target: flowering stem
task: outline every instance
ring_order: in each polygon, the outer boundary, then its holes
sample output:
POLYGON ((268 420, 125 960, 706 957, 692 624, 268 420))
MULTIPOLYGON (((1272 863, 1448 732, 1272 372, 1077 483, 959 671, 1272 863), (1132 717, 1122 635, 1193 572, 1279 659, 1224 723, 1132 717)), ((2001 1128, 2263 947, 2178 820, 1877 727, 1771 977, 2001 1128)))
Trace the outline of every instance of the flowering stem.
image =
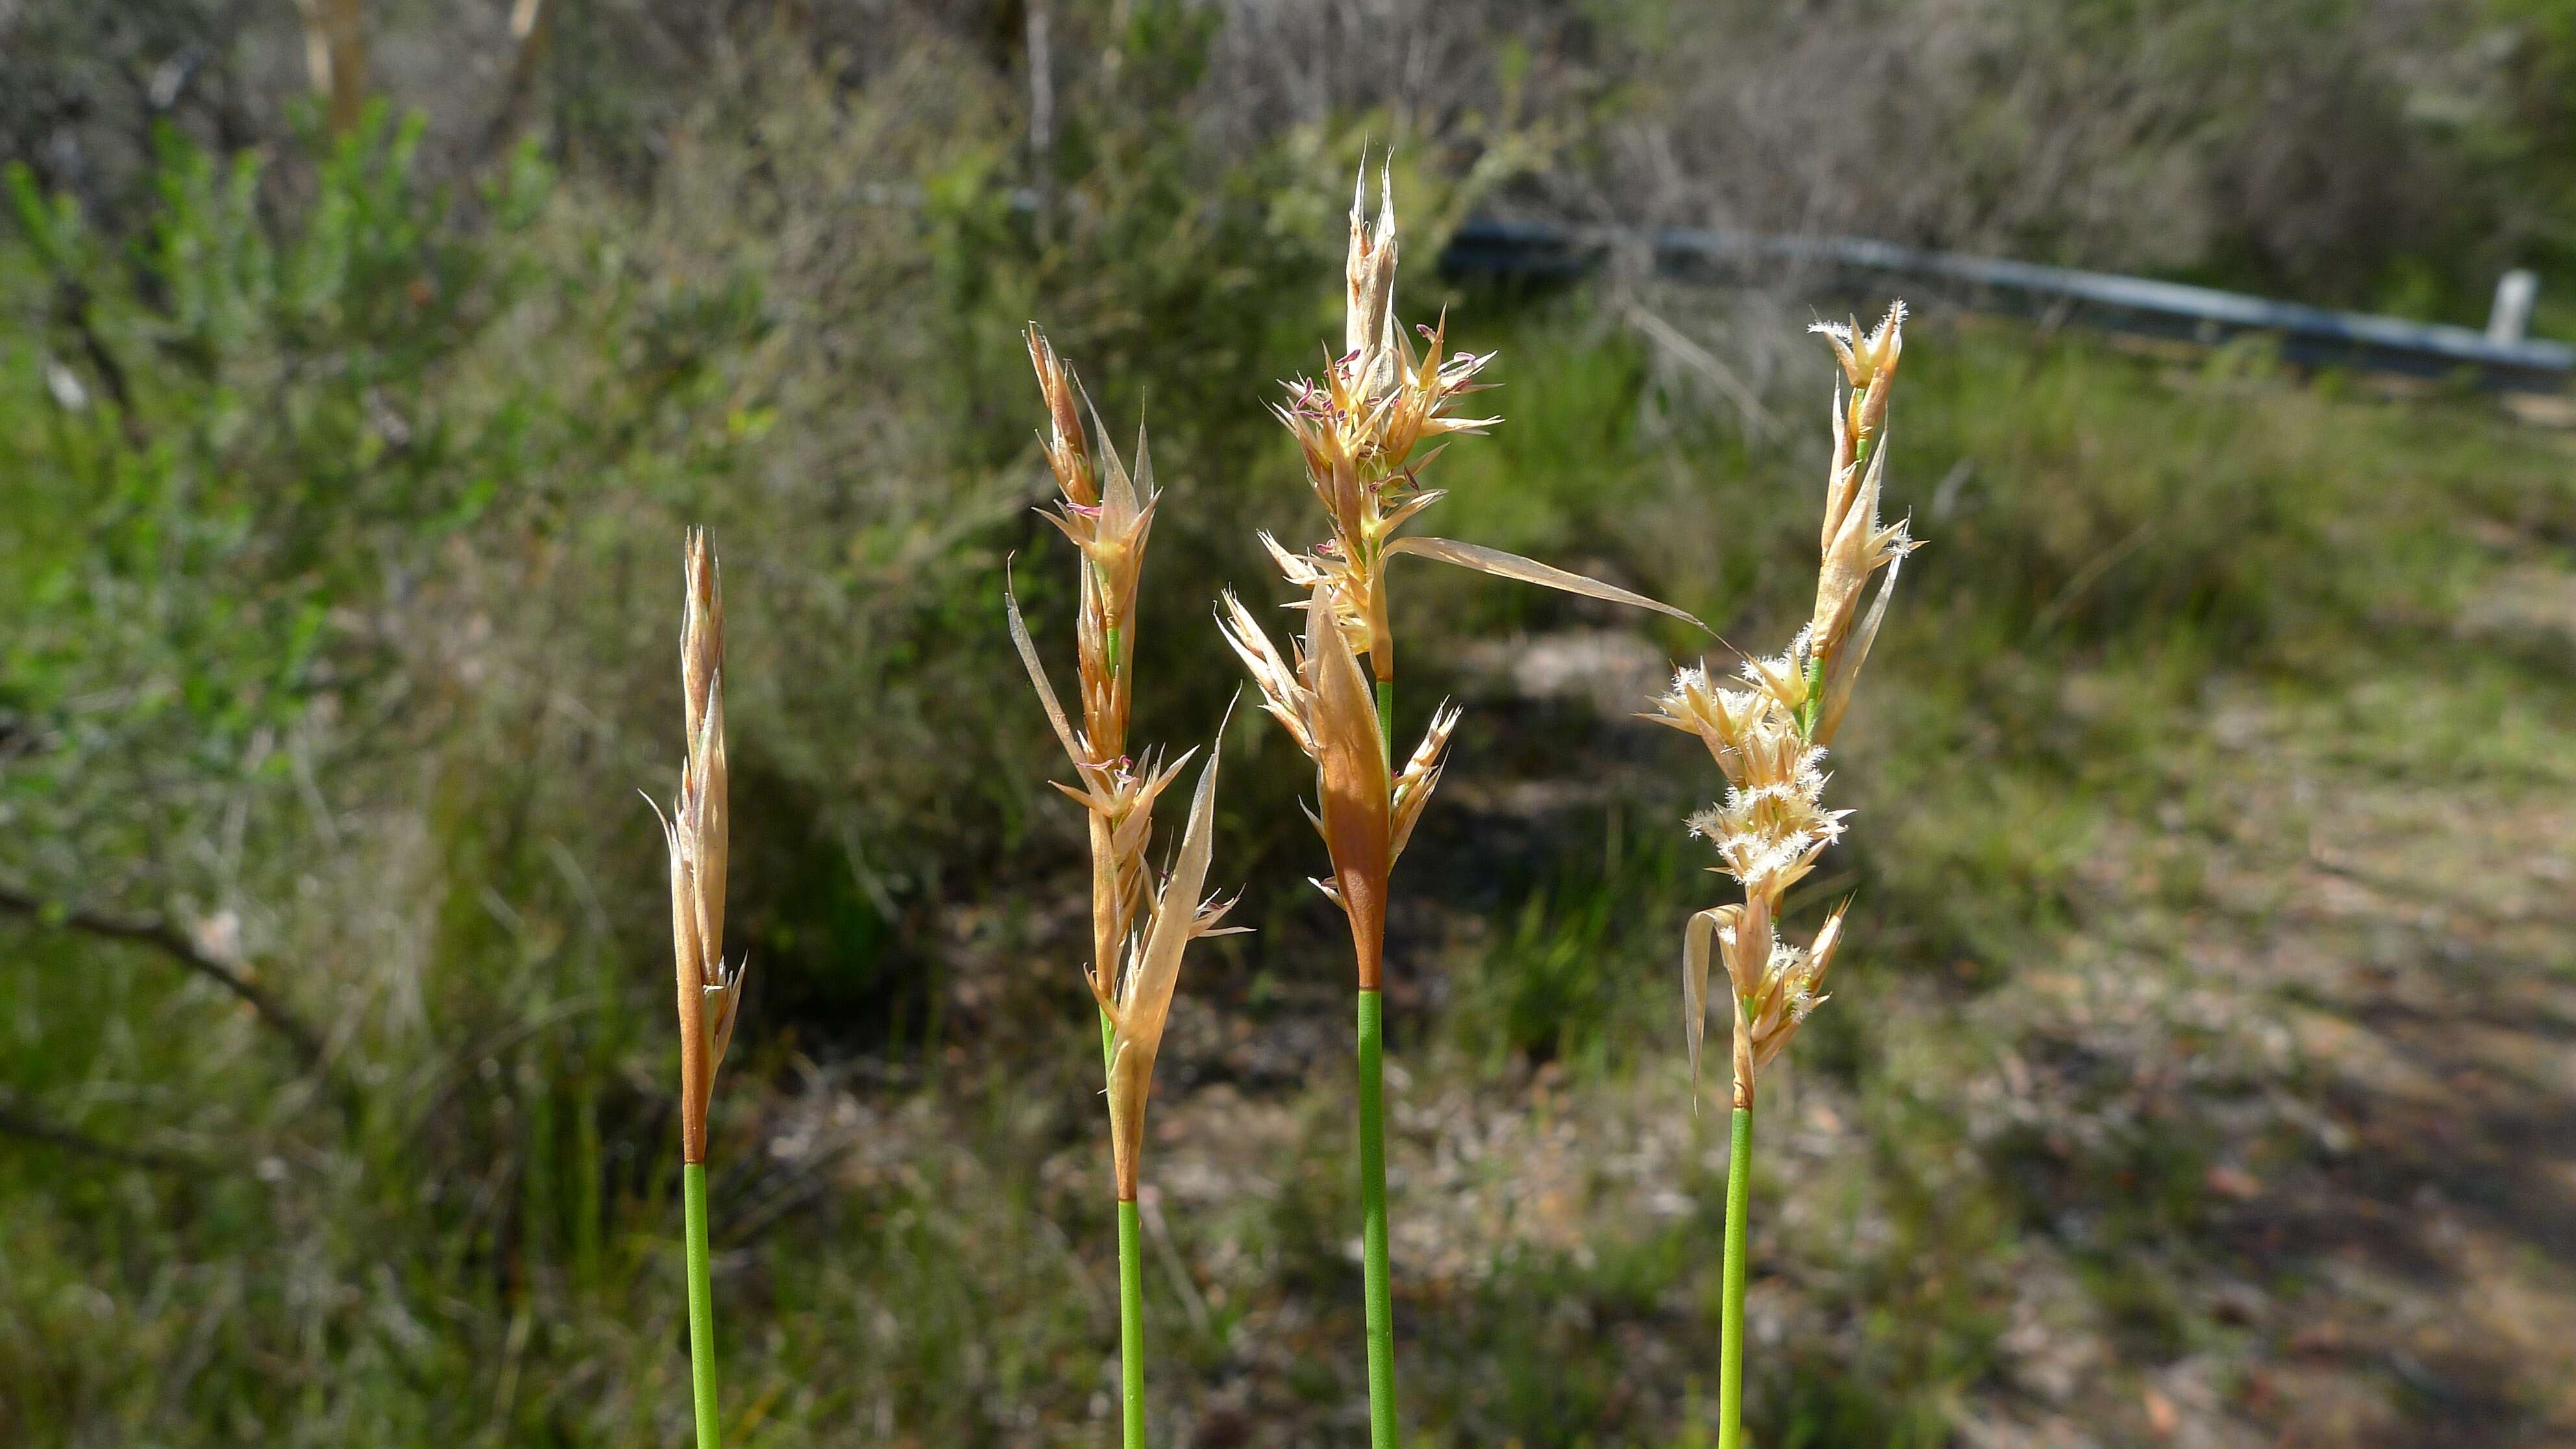
POLYGON ((1748 1105, 1733 1110, 1731 1147, 1728 1162, 1727 1195, 1722 1286, 1721 1356, 1719 1449, 1741 1449, 1747 1243, 1753 1112, 1748 1105))
POLYGON ((1147 1443, 1144 1386, 1145 1376, 1139 1206, 1135 1200, 1118 1201, 1119 1295, 1121 1322, 1121 1364, 1124 1449, 1144 1449, 1147 1443))
MULTIPOLYGON (((1361 1192, 1363 1209, 1364 1305, 1372 1449, 1399 1449, 1394 1385, 1383 1114, 1383 1010, 1381 993, 1373 989, 1358 992, 1358 1064, 1361 1192)), ((1380 682, 1381 693, 1391 690, 1390 684, 1380 682)))
POLYGON ((709 1261, 705 1166, 695 1162, 684 1164, 685 1239, 693 1401, 699 1449, 718 1449, 720 1442, 709 1261))
MULTIPOLYGON (((1118 1236, 1121 1387, 1124 1449, 1145 1449, 1147 1441, 1145 1423, 1143 1317, 1139 1204, 1123 1198, 1117 1203, 1118 1236)), ((1115 1025, 1105 1007, 1100 1011, 1105 1072, 1114 1061, 1115 1025)))

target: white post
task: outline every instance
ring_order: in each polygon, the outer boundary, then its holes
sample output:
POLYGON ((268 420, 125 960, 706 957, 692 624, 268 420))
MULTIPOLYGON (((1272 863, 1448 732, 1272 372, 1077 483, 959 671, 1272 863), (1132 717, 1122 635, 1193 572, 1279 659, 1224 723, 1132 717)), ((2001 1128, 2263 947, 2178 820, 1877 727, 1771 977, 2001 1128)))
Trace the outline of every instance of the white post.
POLYGON ((2517 268, 2505 272, 2498 282, 2485 335, 2489 341, 2500 343, 2516 343, 2524 340, 2536 297, 2539 279, 2532 270, 2517 268))

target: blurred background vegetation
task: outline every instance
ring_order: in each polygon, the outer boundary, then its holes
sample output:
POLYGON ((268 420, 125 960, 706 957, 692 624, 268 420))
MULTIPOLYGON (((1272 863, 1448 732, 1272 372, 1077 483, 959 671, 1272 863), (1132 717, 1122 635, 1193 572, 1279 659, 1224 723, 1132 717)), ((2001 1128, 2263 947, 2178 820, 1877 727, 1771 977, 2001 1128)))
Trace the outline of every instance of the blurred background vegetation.
MULTIPOLYGON (((1041 320, 1119 429, 1144 414, 1169 496, 1146 586, 1139 738, 1201 739, 1236 685, 1204 608, 1222 584, 1275 594, 1253 527, 1307 531, 1293 448, 1262 406, 1335 335, 1343 207, 1363 147, 1392 156, 1408 261, 1399 307, 1499 351, 1501 430, 1447 455, 1448 534, 1562 560, 1679 602, 1748 644, 1785 637, 1809 587, 1828 363, 1804 323, 1883 304, 1792 273, 1684 290, 1617 263, 1581 284, 1462 288, 1433 267, 1443 233, 1472 213, 1835 232, 2152 274, 2474 325, 2503 267, 2543 274, 2540 332, 2576 331, 2576 11, 2560 0, 1267 3, 1263 0, 476 0, 0 0, 0 1434, 25 1445, 669 1443, 686 1423, 662 854, 642 800, 676 770, 678 537, 703 521, 729 566, 737 932, 754 984, 715 1123, 720 1317, 734 1442, 1033 1445, 1104 1440, 1114 1378, 1109 1236, 1075 820, 999 625, 1004 562, 1053 648, 1070 608, 1017 327, 1041 320)), ((1836 766, 1855 829, 1801 910, 1857 890, 1851 962, 1789 1080, 1757 1218, 1754 1416, 1766 1444, 2544 1444, 2576 1434, 2575 816, 2576 446, 2467 392, 2286 372, 2258 345, 2184 357, 1956 313, 1923 295, 1895 411, 1893 497, 1927 538, 1836 766)), ((1410 732, 1442 693, 1469 704, 1452 780, 1407 862, 1392 930, 1400 1353, 1412 1422, 1435 1445, 1700 1444, 1714 1359, 1721 1142, 1691 1110, 1673 1013, 1680 921, 1716 897, 1677 821, 1717 783, 1691 744, 1626 718, 1688 634, 1446 570, 1403 576, 1410 732)), ((1260 930, 1194 960, 1160 1075, 1151 1231, 1157 1437, 1195 1446, 1349 1443, 1361 1423, 1342 977, 1293 748, 1238 712, 1217 865, 1260 930)))

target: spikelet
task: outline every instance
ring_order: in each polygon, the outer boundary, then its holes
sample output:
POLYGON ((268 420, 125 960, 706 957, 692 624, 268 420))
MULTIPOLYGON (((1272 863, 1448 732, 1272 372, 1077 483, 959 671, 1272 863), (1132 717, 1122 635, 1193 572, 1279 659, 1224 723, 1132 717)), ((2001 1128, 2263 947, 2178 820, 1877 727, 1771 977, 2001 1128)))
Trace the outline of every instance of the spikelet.
POLYGON ((678 796, 667 815, 656 804, 670 860, 678 1016, 682 1050, 681 1112, 684 1160, 703 1164, 714 1077, 733 1036, 747 960, 728 969, 722 957, 729 836, 729 782, 723 706, 723 613, 717 562, 703 530, 692 530, 684 543, 684 617, 680 656, 687 747, 678 796))
POLYGON ((1696 1093, 1712 963, 1723 961, 1732 1005, 1733 1103, 1751 1109, 1758 1072, 1785 1050, 1809 1012, 1824 1001, 1820 986, 1841 941, 1847 902, 1837 908, 1812 943, 1804 948, 1778 939, 1776 925, 1783 897, 1841 835, 1849 812, 1825 808, 1825 753, 1848 708, 1852 687, 1883 619, 1901 561, 1916 545, 1905 522, 1879 522, 1888 400, 1902 347, 1903 304, 1897 303, 1874 332, 1819 323, 1843 370, 1831 415, 1835 451, 1826 494, 1816 604, 1812 618, 1780 655, 1745 659, 1739 689, 1716 683, 1702 666, 1684 667, 1645 718, 1701 737, 1728 783, 1724 799, 1690 818, 1690 832, 1715 846, 1721 871, 1742 886, 1744 901, 1699 912, 1686 925, 1683 964, 1686 1038, 1696 1093), (1858 607, 1869 578, 1883 568, 1887 574, 1865 616, 1858 607))
POLYGON ((1159 497, 1152 484, 1146 441, 1140 429, 1133 476, 1105 438, 1095 452, 1076 405, 1080 385, 1034 324, 1025 335, 1050 424, 1041 446, 1062 494, 1054 511, 1042 513, 1081 550, 1077 658, 1082 722, 1077 730, 1049 680, 1012 590, 1005 588, 1007 627, 1051 726, 1074 768, 1078 784, 1055 786, 1085 808, 1092 866, 1092 955, 1084 973, 1096 1003, 1111 1025, 1108 1074, 1115 1180, 1122 1201, 1135 1198, 1151 1076, 1187 943, 1202 936, 1229 933, 1220 923, 1232 903, 1201 899, 1211 851, 1217 760, 1214 749, 1200 774, 1180 850, 1168 873, 1158 876, 1149 863, 1153 806, 1197 752, 1164 761, 1152 750, 1131 758, 1126 737, 1132 699, 1133 622, 1143 559, 1159 497))
POLYGON ((1025 338, 1048 412, 1050 431, 1042 446, 1063 495, 1054 510, 1041 513, 1080 549, 1086 564, 1080 575, 1080 619, 1077 632, 1085 739, 1097 764, 1122 755, 1132 695, 1128 670, 1133 647, 1132 621, 1146 547, 1158 502, 1145 436, 1138 432, 1135 473, 1130 474, 1093 413, 1092 430, 1104 433, 1096 454, 1086 435, 1076 403, 1079 384, 1034 323, 1025 338))
POLYGON ((1456 712, 1444 706, 1399 778, 1389 772, 1376 705, 1350 640, 1338 621, 1330 584, 1318 582, 1308 595, 1306 635, 1292 662, 1282 656, 1247 608, 1230 591, 1220 600, 1219 627, 1252 676, 1264 706, 1317 765, 1319 811, 1313 816, 1335 869, 1332 880, 1317 883, 1349 917, 1361 990, 1379 990, 1382 979, 1385 910, 1392 865, 1436 785, 1456 712))

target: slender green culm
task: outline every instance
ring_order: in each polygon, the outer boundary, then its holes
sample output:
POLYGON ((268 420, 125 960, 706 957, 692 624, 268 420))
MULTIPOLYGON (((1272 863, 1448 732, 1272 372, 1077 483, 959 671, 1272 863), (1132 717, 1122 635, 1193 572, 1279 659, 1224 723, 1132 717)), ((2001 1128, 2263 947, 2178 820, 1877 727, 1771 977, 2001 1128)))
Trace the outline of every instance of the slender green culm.
POLYGON ((701 1162, 684 1165, 687 1285, 693 1398, 698 1449, 719 1449, 720 1437, 709 1259, 705 1167, 701 1162))
POLYGON ((1121 1373, 1124 1449, 1145 1449, 1147 1442, 1145 1398, 1145 1363, 1139 1206, 1135 1200, 1120 1200, 1118 1206, 1119 1297, 1121 1321, 1121 1373))
MULTIPOLYGON (((1121 1393, 1124 1449, 1143 1449, 1147 1442, 1144 1397, 1145 1364, 1141 1261, 1138 1204, 1124 1198, 1117 1203, 1118 1225, 1121 1393)), ((1101 1014, 1105 1072, 1114 1061, 1115 1024, 1104 1008, 1101 1014)))
POLYGON ((1742 1390, 1745 1349, 1745 1302, 1747 1279, 1747 1226, 1750 1186, 1753 1113, 1750 1107, 1737 1107, 1732 1113, 1732 1138, 1728 1166, 1722 1289, 1720 1412, 1719 1449, 1742 1449, 1742 1390))
POLYGON ((1395 1398, 1384 1137, 1383 1048, 1383 1005, 1380 991, 1363 990, 1358 993, 1357 1047, 1361 1193, 1363 1206, 1364 1306, 1372 1449, 1398 1449, 1398 1424, 1395 1398))

